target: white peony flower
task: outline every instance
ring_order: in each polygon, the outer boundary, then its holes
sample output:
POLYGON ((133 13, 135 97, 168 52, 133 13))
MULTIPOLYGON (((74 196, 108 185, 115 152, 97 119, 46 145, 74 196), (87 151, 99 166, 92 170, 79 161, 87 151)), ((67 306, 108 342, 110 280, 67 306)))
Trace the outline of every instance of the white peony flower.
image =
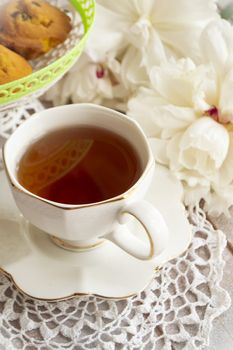
POLYGON ((190 55, 195 58, 200 56, 199 48, 197 44, 202 28, 212 20, 218 18, 215 0, 195 0, 191 1, 179 0, 174 3, 169 0, 129 0, 125 1, 121 0, 116 2, 112 0, 98 0, 96 17, 94 27, 87 42, 85 53, 69 74, 46 94, 46 99, 52 100, 56 104, 64 103, 68 101, 79 102, 92 102, 99 103, 125 110, 127 100, 139 85, 149 87, 150 83, 149 74, 151 67, 162 62, 166 62, 167 58, 171 56, 180 57, 190 55), (96 77, 96 73, 103 68, 104 76, 100 78, 96 77))
POLYGON ((75 103, 84 102, 88 102, 105 105, 110 107, 119 109, 125 111, 130 92, 122 83, 121 78, 121 64, 117 56, 124 49, 123 34, 118 27, 118 23, 116 19, 116 15, 101 5, 97 4, 97 11, 94 28, 91 33, 84 52, 72 69, 66 74, 64 78, 60 81, 45 94, 45 99, 52 102, 56 105, 71 102, 75 103))
MULTIPOLYGON (((112 13, 116 20, 119 32, 123 33, 122 38, 122 46, 127 47, 126 55, 123 59, 123 80, 126 84, 130 82, 132 86, 139 85, 148 77, 147 74, 154 65, 166 61, 168 57, 184 57, 189 56, 195 59, 200 59, 200 49, 198 45, 199 38, 203 29, 209 22, 218 18, 217 9, 215 0, 194 0, 190 1, 184 0, 178 0, 174 1, 166 0, 120 0, 116 1, 106 0, 98 0, 98 3, 102 5, 112 13), (129 58, 135 56, 135 61, 129 58)), ((119 42, 116 42, 116 50, 119 49, 119 42)))
POLYGON ((154 138, 154 142, 151 141, 153 151, 156 159, 170 168, 183 183, 185 188, 185 200, 187 204, 192 204, 204 196, 206 200, 206 207, 211 213, 215 207, 216 212, 226 209, 233 204, 233 104, 232 100, 233 82, 233 29, 226 21, 218 21, 206 27, 201 37, 200 44, 203 49, 203 59, 206 63, 199 66, 189 59, 172 60, 155 67, 151 71, 151 88, 141 88, 128 104, 128 113, 140 122, 147 135, 154 138), (218 44, 223 50, 223 56, 219 55, 218 44), (215 205, 219 201, 219 206, 215 205))
POLYGON ((77 63, 57 85, 48 91, 45 97, 47 100, 52 101, 55 105, 69 103, 67 102, 79 103, 86 102, 106 105, 113 108, 117 108, 122 110, 126 110, 126 100, 127 94, 125 89, 119 80, 120 74, 120 63, 111 56, 106 57, 103 62, 95 62, 85 54, 83 54, 77 63))

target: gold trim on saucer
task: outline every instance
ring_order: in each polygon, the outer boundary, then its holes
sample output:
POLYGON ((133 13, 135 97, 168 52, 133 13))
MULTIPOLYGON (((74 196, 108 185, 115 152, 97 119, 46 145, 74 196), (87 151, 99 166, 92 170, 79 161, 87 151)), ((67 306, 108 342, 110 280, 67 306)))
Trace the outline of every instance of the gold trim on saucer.
POLYGON ((73 244, 65 240, 63 240, 54 236, 50 236, 50 238, 52 241, 54 243, 59 247, 63 249, 74 251, 84 251, 88 250, 93 249, 101 245, 105 242, 105 240, 101 240, 98 242, 94 244, 85 246, 78 246, 80 245, 73 244))
MULTIPOLYGON (((32 296, 21 289, 15 281, 12 275, 0 267, 0 272, 5 275, 5 276, 11 280, 17 290, 24 295, 36 301, 41 301, 54 303, 55 302, 65 301, 76 298, 86 296, 92 296, 108 300, 114 300, 112 301, 122 300, 133 297, 142 292, 152 281, 154 277, 154 273, 150 281, 144 287, 144 288, 138 291, 128 295, 119 297, 112 297, 104 296, 99 294, 91 293, 74 293, 68 296, 57 298, 41 298, 33 296, 32 296)), ((161 267, 156 267, 155 266, 154 271, 160 271, 161 267)))

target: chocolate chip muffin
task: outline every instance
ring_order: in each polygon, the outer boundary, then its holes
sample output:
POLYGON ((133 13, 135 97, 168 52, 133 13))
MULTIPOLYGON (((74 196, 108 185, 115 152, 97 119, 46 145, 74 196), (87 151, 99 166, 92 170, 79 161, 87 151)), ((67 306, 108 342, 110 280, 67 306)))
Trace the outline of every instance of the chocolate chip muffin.
POLYGON ((32 73, 32 68, 28 62, 22 57, 14 52, 1 45, 0 46, 0 84, 3 84, 19 79, 32 73))
POLYGON ((28 59, 34 59, 47 52, 61 43, 66 39, 72 27, 71 26, 70 18, 66 14, 56 7, 43 0, 13 0, 5 5, 0 7, 0 44, 1 44, 13 50, 28 59))

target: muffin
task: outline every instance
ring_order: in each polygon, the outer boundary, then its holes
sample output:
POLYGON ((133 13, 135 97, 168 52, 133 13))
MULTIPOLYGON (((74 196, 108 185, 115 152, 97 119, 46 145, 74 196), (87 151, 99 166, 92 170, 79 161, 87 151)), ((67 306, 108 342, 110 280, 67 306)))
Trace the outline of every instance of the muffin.
POLYGON ((43 0, 13 0, 0 8, 0 44, 1 44, 18 53, 27 59, 34 59, 47 52, 61 43, 66 39, 72 27, 71 24, 70 19, 66 14, 56 7, 43 0))
POLYGON ((0 84, 3 84, 19 79, 32 73, 32 68, 28 62, 25 59, 14 52, 8 49, 1 45, 0 46, 0 84))

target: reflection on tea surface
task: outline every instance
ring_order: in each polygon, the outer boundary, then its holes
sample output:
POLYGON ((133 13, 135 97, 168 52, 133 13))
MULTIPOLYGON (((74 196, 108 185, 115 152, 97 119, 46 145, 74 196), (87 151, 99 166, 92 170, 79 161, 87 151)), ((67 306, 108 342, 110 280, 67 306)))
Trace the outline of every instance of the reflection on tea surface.
POLYGON ((141 167, 137 154, 127 140, 116 134, 104 129, 96 128, 85 126, 80 126, 56 131, 45 135, 30 146, 20 160, 18 167, 18 180, 26 189, 35 194, 46 199, 60 203, 69 204, 85 204, 99 202, 116 196, 123 193, 133 185, 137 181, 141 174, 141 167))

